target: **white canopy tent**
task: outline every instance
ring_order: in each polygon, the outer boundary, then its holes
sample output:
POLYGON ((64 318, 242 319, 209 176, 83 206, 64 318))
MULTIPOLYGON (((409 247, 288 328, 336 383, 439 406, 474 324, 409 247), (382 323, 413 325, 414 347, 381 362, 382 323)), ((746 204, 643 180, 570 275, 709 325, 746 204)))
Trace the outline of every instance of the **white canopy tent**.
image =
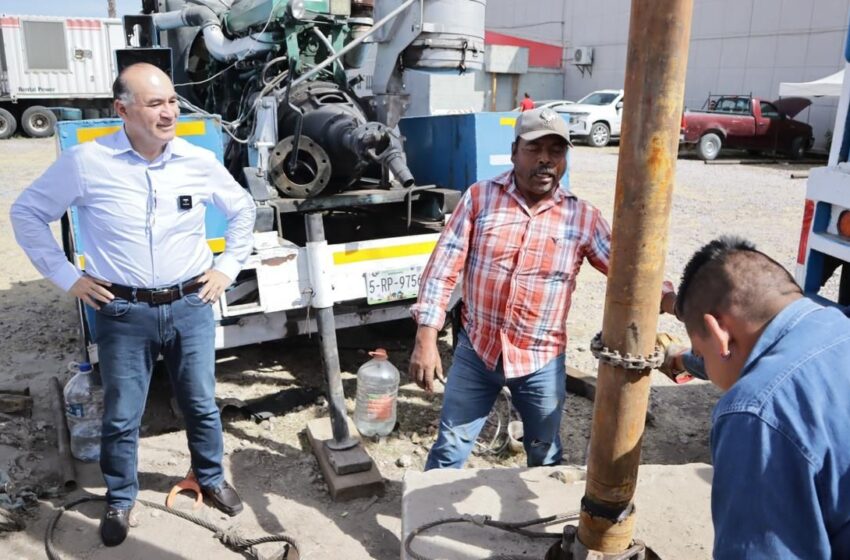
POLYGON ((798 83, 782 82, 779 86, 779 97, 812 97, 831 96, 838 97, 841 95, 844 76, 844 69, 831 75, 814 81, 798 83))

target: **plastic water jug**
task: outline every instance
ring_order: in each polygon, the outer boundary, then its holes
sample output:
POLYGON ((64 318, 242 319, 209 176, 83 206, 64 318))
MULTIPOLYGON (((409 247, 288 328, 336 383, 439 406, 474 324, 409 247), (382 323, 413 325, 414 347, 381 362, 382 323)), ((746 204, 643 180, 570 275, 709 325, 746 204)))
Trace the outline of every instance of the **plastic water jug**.
POLYGON ((357 373, 357 392, 354 419, 355 426, 363 436, 387 436, 395 426, 397 410, 397 396, 399 384, 399 371, 388 359, 386 349, 377 349, 369 354, 373 358, 361 366, 357 373))
POLYGON ((76 373, 67 383, 64 388, 65 412, 70 435, 70 446, 72 455, 79 460, 86 462, 94 462, 99 460, 102 428, 103 404, 103 391, 102 387, 94 383, 92 365, 86 362, 77 364, 72 362, 69 366, 69 370, 76 373))

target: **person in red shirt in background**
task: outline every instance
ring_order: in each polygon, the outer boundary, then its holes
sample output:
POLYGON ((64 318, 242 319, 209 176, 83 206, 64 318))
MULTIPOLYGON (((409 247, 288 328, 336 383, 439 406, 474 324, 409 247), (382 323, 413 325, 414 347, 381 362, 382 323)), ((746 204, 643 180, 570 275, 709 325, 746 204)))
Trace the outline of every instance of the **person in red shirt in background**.
MULTIPOLYGON (((561 464, 560 426, 565 395, 566 322, 578 272, 585 258, 595 268, 607 275, 610 250, 610 228, 598 209, 574 196, 561 182, 567 166, 567 152, 571 145, 566 121, 552 109, 527 110, 517 118, 512 153, 513 169, 492 179, 479 182, 467 189, 447 224, 421 278, 418 302, 410 309, 419 326, 408 372, 420 387, 432 392, 435 378, 444 378, 436 337, 445 323, 448 301, 462 273, 462 323, 444 395, 438 438, 429 454, 425 469, 462 468, 502 387, 507 386, 524 425, 523 443, 529 467, 561 464)), ((661 309, 671 313, 675 302, 672 284, 666 283, 661 309)))
POLYGON ((523 112, 528 111, 534 109, 534 101, 530 97, 528 93, 524 93, 524 98, 521 102, 520 107, 520 111, 523 112))

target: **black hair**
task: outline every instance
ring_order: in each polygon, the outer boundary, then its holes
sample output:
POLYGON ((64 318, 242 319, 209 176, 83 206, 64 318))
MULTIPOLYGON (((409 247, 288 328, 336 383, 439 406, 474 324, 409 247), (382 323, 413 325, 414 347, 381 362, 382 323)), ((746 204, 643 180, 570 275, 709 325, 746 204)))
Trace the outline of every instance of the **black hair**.
POLYGON ((123 75, 124 70, 115 78, 112 87, 113 99, 117 101, 121 101, 125 103, 129 102, 132 98, 132 94, 127 85, 123 75))
POLYGON ((746 310, 747 319, 757 322, 770 320, 772 316, 772 296, 801 293, 800 289, 788 271, 772 258, 757 250, 753 243, 736 236, 722 236, 705 245, 695 253, 685 267, 676 300, 676 314, 685 324, 687 328, 705 335, 705 327, 702 318, 706 313, 715 314, 728 311, 732 306, 746 310))

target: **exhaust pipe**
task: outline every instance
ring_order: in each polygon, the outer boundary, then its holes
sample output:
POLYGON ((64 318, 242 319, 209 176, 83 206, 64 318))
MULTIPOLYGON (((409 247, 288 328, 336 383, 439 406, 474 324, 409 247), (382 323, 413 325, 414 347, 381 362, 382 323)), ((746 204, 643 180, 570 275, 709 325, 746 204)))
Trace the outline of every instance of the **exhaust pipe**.
POLYGON ((159 31, 164 31, 187 27, 201 27, 206 47, 211 56, 220 62, 227 63, 245 58, 250 55, 268 51, 273 47, 270 33, 264 33, 232 40, 225 37, 218 17, 209 7, 202 5, 188 5, 180 10, 154 14, 153 19, 154 24, 159 31))

